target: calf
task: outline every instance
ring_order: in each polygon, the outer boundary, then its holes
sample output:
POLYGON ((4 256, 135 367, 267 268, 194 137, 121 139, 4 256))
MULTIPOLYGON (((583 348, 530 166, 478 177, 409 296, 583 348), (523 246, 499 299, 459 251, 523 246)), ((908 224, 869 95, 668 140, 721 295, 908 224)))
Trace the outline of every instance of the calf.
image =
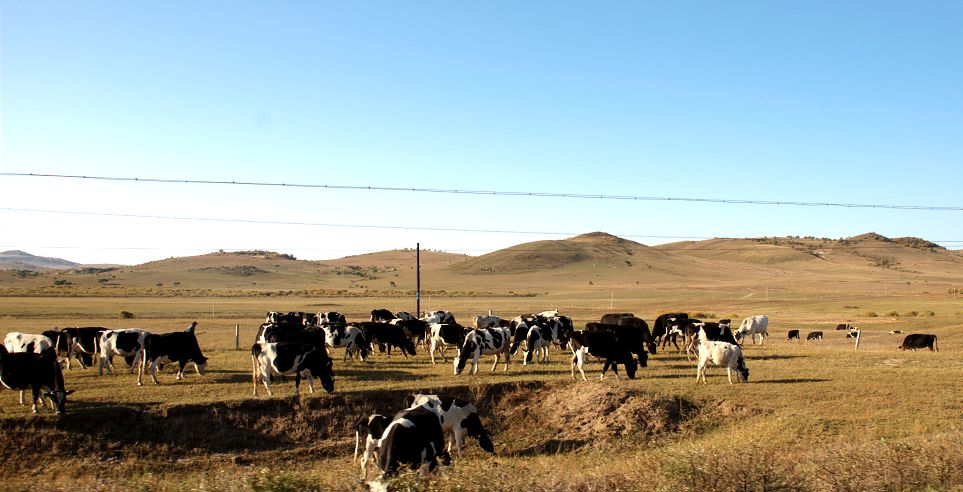
POLYGON ((145 330, 133 328, 133 329, 106 330, 101 334, 100 343, 100 362, 97 374, 102 375, 104 367, 108 369, 108 374, 112 374, 112 356, 117 355, 127 358, 133 356, 129 373, 133 373, 135 366, 140 363, 143 356, 144 340, 150 333, 145 330))
POLYGON ((634 379, 638 365, 625 341, 621 340, 616 334, 608 332, 572 331, 569 345, 574 353, 571 361, 572 371, 572 379, 575 379, 575 368, 577 367, 584 381, 586 380, 583 368, 585 356, 591 355, 605 360, 600 379, 604 379, 605 373, 611 365, 614 374, 618 380, 617 364, 623 364, 629 378, 634 379))
POLYGON ((155 385, 159 384, 156 374, 158 365, 175 362, 179 364, 176 380, 182 380, 184 376, 184 369, 188 362, 193 362, 198 375, 205 375, 207 359, 201 352, 195 334, 191 332, 175 332, 171 333, 146 336, 144 340, 144 353, 138 373, 137 385, 142 385, 142 377, 149 360, 151 379, 155 385))
POLYGON ((322 387, 329 393, 334 391, 334 377, 332 361, 326 352, 310 345, 293 342, 281 342, 277 343, 254 344, 251 351, 253 365, 252 380, 254 387, 253 394, 257 397, 257 383, 259 375, 269 395, 273 396, 270 386, 271 375, 295 375, 295 385, 294 394, 297 398, 302 375, 307 378, 310 391, 313 393, 313 377, 321 378, 322 387))
POLYGON ((461 456, 461 449, 465 435, 477 438, 481 448, 490 453, 494 454, 494 448, 491 437, 482 424, 476 406, 468 401, 450 397, 440 398, 436 395, 413 394, 406 397, 405 406, 411 408, 422 406, 431 410, 437 414, 443 430, 449 437, 446 450, 450 452, 453 444, 459 457, 461 456))
POLYGON ((823 340, 823 332, 821 331, 814 331, 807 334, 807 341, 823 340))
POLYGON ((38 413, 37 402, 41 397, 41 390, 45 390, 42 396, 46 396, 51 406, 58 416, 64 414, 67 395, 72 394, 73 390, 65 391, 63 375, 54 353, 50 351, 38 354, 25 352, 17 353, 8 353, 5 348, 0 351, 0 390, 5 389, 18 390, 22 392, 28 388, 32 390, 32 413, 38 413))
POLYGON ((923 348, 928 348, 932 351, 938 351, 937 335, 928 334, 910 334, 905 337, 902 343, 898 348, 900 350, 915 350, 923 348))
POLYGON ((388 478, 395 474, 401 466, 409 466, 413 471, 427 464, 429 472, 435 469, 439 460, 444 464, 450 464, 450 454, 444 450, 445 443, 443 430, 436 413, 424 407, 420 406, 411 409, 407 409, 397 413, 388 426, 380 443, 377 462, 382 472, 382 478, 388 478))
MULTIPOLYGON (((647 326, 643 331, 637 326, 625 324, 616 325, 590 322, 585 325, 584 332, 600 333, 605 332, 614 334, 627 350, 636 356, 638 365, 642 367, 647 367, 647 360, 648 356, 647 349, 652 352, 652 347, 646 341, 647 326)), ((654 344, 650 336, 648 341, 654 344)))
POLYGON ((367 480, 367 465, 369 460, 376 455, 378 446, 390 421, 389 417, 379 414, 372 414, 358 422, 355 428, 356 440, 354 455, 354 460, 357 461, 358 457, 361 435, 365 435, 365 446, 360 463, 362 475, 362 480, 367 480))
POLYGON ((349 325, 328 325, 323 328, 323 333, 325 333, 324 344, 333 348, 338 347, 344 347, 345 350, 344 361, 353 360, 356 353, 361 361, 366 360, 371 351, 371 347, 368 341, 358 327, 349 325))
POLYGON ((732 385, 732 372, 737 371, 738 379, 743 382, 748 382, 749 370, 746 365, 739 345, 720 341, 708 341, 705 332, 700 330, 697 336, 700 346, 696 382, 697 384, 701 376, 703 384, 707 384, 705 370, 710 362, 717 366, 725 366, 727 370, 728 380, 732 385))
POLYGON ((464 327, 456 323, 448 324, 434 324, 430 325, 431 333, 429 354, 433 365, 435 362, 434 355, 437 349, 440 352, 443 362, 447 362, 445 352, 449 346, 454 346, 457 350, 462 346, 467 332, 464 327))
POLYGON ((387 323, 379 323, 363 322, 361 323, 353 323, 349 326, 355 326, 359 328, 367 341, 372 344, 376 343, 387 346, 388 357, 390 357, 391 347, 397 347, 407 359, 409 353, 412 357, 416 354, 415 345, 411 338, 405 333, 402 327, 387 323))
POLYGON ((789 330, 787 336, 787 341, 796 340, 800 340, 800 331, 798 330, 789 330))
POLYGON ((477 373, 478 361, 481 355, 496 355, 495 361, 492 367, 492 372, 496 368, 502 355, 504 355, 505 361, 504 370, 507 371, 509 363, 510 333, 509 328, 472 329, 467 335, 458 357, 454 360, 454 374, 457 375, 461 373, 470 358, 472 367, 469 373, 473 374, 477 373))

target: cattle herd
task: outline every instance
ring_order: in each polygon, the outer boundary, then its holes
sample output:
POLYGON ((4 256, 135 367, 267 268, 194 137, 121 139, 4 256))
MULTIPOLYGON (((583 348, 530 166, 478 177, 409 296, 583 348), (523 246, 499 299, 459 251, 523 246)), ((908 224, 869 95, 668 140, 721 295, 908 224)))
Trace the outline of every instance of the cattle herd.
MULTIPOLYGON (((761 345, 769 334, 767 316, 749 316, 733 331, 727 318, 713 322, 695 319, 682 312, 660 314, 650 329, 647 322, 631 313, 610 313, 576 331, 572 320, 555 310, 506 318, 490 315, 474 316, 470 327, 458 323, 449 311, 431 311, 418 318, 408 313, 375 308, 366 322, 348 322, 341 313, 270 312, 259 328, 251 352, 253 393, 256 397, 259 383, 272 395, 271 382, 278 375, 294 376, 294 395, 298 396, 301 380, 305 378, 312 393, 316 377, 327 392, 335 391, 332 348, 344 348, 343 363, 367 360, 375 350, 390 358, 393 351, 405 359, 415 356, 418 345, 428 352, 431 364, 448 363, 447 350, 453 349, 453 375, 477 373, 481 356, 494 356, 493 371, 501 364, 507 372, 511 357, 521 351, 522 366, 547 362, 552 348, 570 353, 571 377, 586 380, 584 365, 589 356, 602 361, 601 380, 610 368, 617 379, 620 364, 631 380, 651 356, 671 345, 696 360, 696 382, 706 383, 705 373, 709 364, 726 368, 729 382, 748 382, 749 372, 741 345, 746 338, 761 345)), ((84 368, 96 365, 98 374, 114 371, 114 356, 125 359, 140 386, 148 369, 154 384, 159 384, 157 369, 177 362, 177 380, 183 379, 186 365, 192 362, 199 376, 205 374, 206 362, 194 332, 195 323, 185 330, 157 335, 141 329, 107 329, 100 327, 72 327, 35 334, 8 332, 0 349, 0 389, 20 390, 20 404, 25 390, 31 390, 33 413, 44 406, 44 396, 58 415, 64 413, 67 394, 61 366, 71 369, 74 361, 84 368)), ((393 416, 372 415, 362 420, 356 428, 356 460, 363 440, 362 477, 367 477, 367 465, 374 458, 382 477, 390 476, 401 466, 434 468, 438 461, 449 463, 452 445, 459 455, 465 435, 475 438, 486 452, 494 452, 491 440, 471 402, 445 396, 413 394, 393 416)), ((898 349, 938 349, 936 335, 908 334, 898 349)), ((858 341, 859 329, 847 323, 836 326, 858 341)), ((823 331, 809 332, 807 341, 823 340, 823 331)), ((788 330, 787 341, 800 340, 800 330, 788 330)))

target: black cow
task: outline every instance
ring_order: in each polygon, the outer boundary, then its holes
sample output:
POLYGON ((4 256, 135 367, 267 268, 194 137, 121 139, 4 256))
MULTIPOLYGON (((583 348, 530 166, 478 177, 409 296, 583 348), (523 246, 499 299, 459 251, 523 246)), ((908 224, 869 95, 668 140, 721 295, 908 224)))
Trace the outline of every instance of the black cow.
POLYGON ((823 332, 821 331, 814 331, 807 334, 807 341, 822 340, 823 338, 823 332))
MULTIPOLYGON (((610 333, 614 334, 627 350, 636 356, 638 363, 641 367, 647 367, 648 352, 645 338, 645 334, 648 330, 647 325, 644 332, 637 326, 617 324, 607 324, 590 322, 586 324, 584 331, 594 333, 610 333)), ((649 342, 653 343, 650 336, 649 342)))
POLYGON ((94 361, 94 356, 100 354, 100 337, 107 328, 101 327, 65 327, 61 331, 67 334, 70 339, 72 353, 78 356, 81 362, 81 367, 92 366, 94 361))
POLYGON ((928 334, 910 334, 905 337, 900 347, 897 348, 900 350, 915 350, 924 348, 928 348, 932 351, 938 351, 937 335, 928 334))
POLYGON ((600 323, 605 324, 620 324, 619 322, 623 317, 635 318, 636 316, 632 313, 608 313, 601 316, 600 323))
POLYGON ((288 322, 265 323, 260 326, 256 336, 255 343, 261 343, 270 342, 269 338, 275 337, 279 334, 284 334, 282 336, 303 331, 307 328, 304 324, 287 321, 288 322))
POLYGON ((367 341, 372 344, 376 343, 387 347, 388 358, 390 357, 391 347, 397 347, 406 358, 410 355, 415 356, 415 345, 411 338, 405 333, 403 328, 389 323, 382 323, 363 322, 359 323, 351 323, 351 326, 355 326, 359 328, 367 341))
POLYGON ((451 460, 450 454, 445 450, 445 440, 443 430, 436 413, 424 407, 414 407, 397 413, 385 431, 378 454, 378 464, 382 472, 382 478, 388 478, 395 474, 402 465, 415 469, 427 464, 429 472, 435 469, 439 460, 444 464, 450 464, 451 460))
POLYGON ((845 330, 851 330, 852 326, 848 323, 844 323, 842 324, 838 324, 835 329, 838 331, 845 330))
POLYGON ((179 362, 179 369, 176 376, 177 381, 183 379, 184 369, 188 362, 194 362, 195 368, 198 375, 205 375, 207 358, 203 356, 194 333, 182 332, 175 332, 166 334, 148 335, 144 341, 144 354, 138 374, 138 385, 142 385, 142 376, 149 360, 151 377, 155 385, 159 383, 156 376, 158 365, 173 362, 179 362))
MULTIPOLYGON (((320 348, 324 348, 326 341, 326 333, 324 329, 317 325, 313 325, 299 330, 288 329, 274 330, 267 330, 264 340, 269 343, 288 342, 296 342, 308 344, 320 348)), ((339 325, 343 331, 344 325, 339 325)))
POLYGON ((575 379, 575 371, 576 365, 583 379, 586 380, 583 368, 585 355, 591 355, 605 360, 600 378, 603 379, 606 371, 611 366, 618 379, 617 364, 624 364, 626 372, 630 379, 634 379, 637 368, 637 364, 625 342, 614 333, 606 332, 572 331, 569 344, 573 352, 571 364, 572 368, 572 378, 575 379))
POLYGON ((391 321, 391 324, 401 327, 406 335, 411 338, 417 340, 419 344, 427 345, 429 323, 420 319, 413 319, 407 320, 398 318, 391 321))
POLYGON ((375 309, 371 311, 370 322, 389 322, 397 318, 390 310, 386 309, 375 309))
POLYGON ((790 341, 794 339, 797 340, 801 340, 800 335, 800 331, 798 330, 789 330, 787 336, 787 341, 790 341))
POLYGON ((329 393, 334 391, 334 383, 333 362, 324 349, 319 349, 310 345, 293 342, 253 344, 251 352, 253 364, 252 381, 254 386, 253 393, 257 397, 257 383, 259 375, 269 395, 273 395, 270 385, 272 375, 295 375, 295 386, 294 395, 298 396, 300 382, 303 375, 308 380, 309 390, 313 393, 313 377, 320 378, 323 388, 329 393))
MULTIPOLYGON (((66 333, 59 330, 48 330, 41 332, 42 335, 47 337, 52 341, 54 350, 57 355, 58 359, 66 361, 67 368, 71 371, 71 360, 72 352, 71 347, 72 343, 70 338, 66 333)), ((77 358, 83 368, 83 363, 78 352, 77 358)))
POLYGON ((41 354, 31 353, 8 353, 4 347, 0 352, 0 389, 23 390, 32 389, 32 413, 38 413, 37 401, 41 396, 41 390, 44 390, 43 396, 47 397, 51 406, 59 416, 64 414, 67 395, 72 394, 73 390, 65 391, 63 375, 55 354, 49 351, 41 354))

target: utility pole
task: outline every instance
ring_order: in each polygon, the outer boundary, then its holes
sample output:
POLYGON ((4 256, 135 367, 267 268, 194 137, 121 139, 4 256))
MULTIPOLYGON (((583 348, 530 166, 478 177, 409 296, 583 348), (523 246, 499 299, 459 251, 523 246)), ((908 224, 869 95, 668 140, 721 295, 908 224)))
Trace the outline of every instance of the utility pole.
POLYGON ((416 309, 415 313, 416 317, 421 317, 422 313, 420 307, 420 243, 416 243, 416 309))

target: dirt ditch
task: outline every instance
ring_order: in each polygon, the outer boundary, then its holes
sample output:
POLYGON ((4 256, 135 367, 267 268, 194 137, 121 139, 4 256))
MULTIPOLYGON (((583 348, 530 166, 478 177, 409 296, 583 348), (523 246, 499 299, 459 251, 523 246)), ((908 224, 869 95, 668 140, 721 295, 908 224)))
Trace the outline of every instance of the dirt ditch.
MULTIPOLYGON (((361 417, 374 413, 392 414, 401 408, 407 391, 380 391, 313 396, 299 401, 292 399, 254 399, 198 405, 110 406, 83 408, 63 418, 33 417, 0 419, 0 464, 9 472, 35 470, 52 459, 69 460, 83 455, 83 462, 140 462, 154 471, 201 459, 246 464, 270 455, 272 462, 295 460, 349 457, 353 453, 355 425, 361 417)), ((740 412, 717 402, 694 402, 678 397, 662 396, 614 384, 534 383, 528 382, 444 388, 422 388, 422 392, 447 394, 475 401, 487 426, 492 433, 500 454, 526 456, 575 450, 588 446, 611 445, 612 441, 645 442, 683 435, 740 412)))

